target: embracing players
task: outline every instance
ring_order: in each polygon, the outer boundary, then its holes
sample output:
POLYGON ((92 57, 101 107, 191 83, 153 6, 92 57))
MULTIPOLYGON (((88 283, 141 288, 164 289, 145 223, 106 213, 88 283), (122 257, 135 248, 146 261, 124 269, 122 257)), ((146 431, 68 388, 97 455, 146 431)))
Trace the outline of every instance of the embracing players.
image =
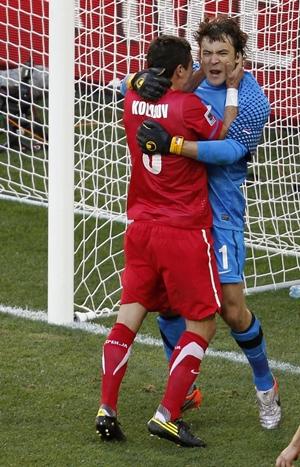
MULTIPOLYGON (((214 246, 222 288, 222 317, 231 329, 231 334, 251 364, 259 409, 260 422, 263 428, 272 429, 277 427, 281 418, 281 410, 277 383, 269 367, 264 336, 260 322, 254 314, 247 308, 243 292, 243 271, 245 259, 244 227, 245 202, 241 189, 247 174, 247 164, 258 144, 270 110, 269 104, 259 85, 250 73, 246 71, 239 87, 239 114, 231 126, 224 141, 202 141, 194 142, 181 139, 181 155, 197 160, 207 165, 209 185, 209 196, 213 213, 213 228, 214 246)), ((222 118, 226 96, 225 73, 225 64, 229 61, 235 64, 240 54, 245 57, 247 36, 232 18, 218 18, 202 22, 195 36, 199 46, 199 57, 206 79, 200 83, 195 92, 218 118, 222 118)), ((149 141, 156 144, 158 153, 168 153, 173 150, 168 145, 174 135, 181 135, 180 128, 173 132, 166 132, 162 127, 147 121, 141 128, 138 134, 139 141, 144 152, 149 154, 149 141)), ((158 96, 166 83, 151 69, 140 73, 131 80, 135 89, 142 95, 146 90, 147 96, 152 92, 154 98, 158 96)), ((161 315, 159 325, 167 351, 171 351, 185 326, 184 322, 180 317, 168 319, 161 315)), ((191 405, 197 406, 197 388, 191 395, 191 405)))
MULTIPOLYGON (((127 216, 133 221, 127 229, 125 236, 125 267, 122 277, 122 295, 117 320, 103 346, 102 365, 102 386, 100 406, 96 420, 96 430, 103 440, 123 440, 124 436, 117 418, 117 405, 119 389, 124 376, 133 341, 148 311, 167 310, 171 309, 183 317, 186 327, 171 355, 169 376, 165 393, 153 417, 148 423, 148 428, 151 433, 187 447, 202 447, 206 444, 191 432, 188 426, 181 418, 182 407, 189 388, 197 377, 203 357, 216 328, 215 317, 221 302, 219 280, 212 245, 211 229, 212 215, 208 197, 206 168, 204 164, 174 155, 163 157, 159 154, 151 155, 143 154, 136 141, 137 128, 149 117, 165 126, 170 133, 179 128, 187 140, 219 138, 227 129, 220 120, 214 117, 197 96, 183 91, 192 76, 192 64, 191 47, 185 39, 172 36, 161 36, 151 42, 147 55, 148 67, 164 67, 164 78, 172 87, 154 104, 145 100, 132 90, 127 93, 124 106, 124 124, 131 157, 132 167, 127 204, 127 216)), ((235 90, 234 102, 230 98, 226 113, 233 117, 237 112, 237 98, 235 90)), ((237 87, 241 76, 229 66, 230 82, 237 87)), ((173 139, 171 149, 176 153, 181 151, 181 140, 173 139)))

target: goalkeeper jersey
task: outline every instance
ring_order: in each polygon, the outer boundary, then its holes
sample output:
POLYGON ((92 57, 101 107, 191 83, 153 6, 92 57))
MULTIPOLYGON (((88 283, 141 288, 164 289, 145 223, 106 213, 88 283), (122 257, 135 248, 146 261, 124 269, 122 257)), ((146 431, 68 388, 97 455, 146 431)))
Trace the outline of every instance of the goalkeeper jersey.
POLYGON ((149 119, 157 121, 171 134, 179 134, 190 140, 209 139, 217 139, 223 123, 213 116, 195 94, 187 93, 177 90, 168 90, 160 100, 154 103, 142 100, 134 91, 130 90, 126 94, 124 105, 124 122, 128 144, 131 156, 132 169, 127 202, 127 214, 129 219, 136 220, 150 221, 185 228, 209 228, 212 224, 212 216, 208 198, 207 175, 204 164, 175 155, 162 156, 158 154, 151 156, 142 153, 136 141, 136 133, 139 126, 143 121, 149 119))
MULTIPOLYGON (((247 151, 246 155, 236 162, 229 165, 221 165, 207 164, 208 177, 209 183, 209 196, 213 214, 213 222, 215 226, 227 229, 243 230, 244 226, 245 200, 241 190, 241 186, 244 182, 247 174, 247 162, 259 143, 262 134, 263 128, 268 118, 270 111, 269 102, 254 77, 246 71, 239 87, 239 112, 237 117, 231 125, 227 134, 227 139, 233 139, 243 145, 247 151)), ((225 83, 220 86, 213 86, 204 80, 200 85, 195 92, 206 105, 210 107, 213 114, 222 120, 224 112, 226 95, 226 87, 225 83)), ((222 146, 222 142, 220 142, 220 151, 222 146)))

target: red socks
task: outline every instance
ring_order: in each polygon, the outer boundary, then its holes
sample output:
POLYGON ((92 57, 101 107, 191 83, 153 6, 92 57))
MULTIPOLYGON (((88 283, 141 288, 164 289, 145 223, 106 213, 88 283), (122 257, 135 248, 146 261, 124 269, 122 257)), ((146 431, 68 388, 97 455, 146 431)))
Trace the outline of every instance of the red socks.
MULTIPOLYGON (((183 404, 187 393, 199 373, 201 361, 202 360, 208 344, 203 338, 193 332, 185 331, 182 335, 178 343, 175 348, 170 361, 170 371, 167 386, 164 397, 161 403, 170 413, 172 421, 179 418, 181 413, 181 408, 183 404)), ((116 412, 119 389, 126 371, 128 359, 130 355, 131 347, 136 334, 123 324, 117 322, 112 329, 103 346, 102 365, 102 392, 101 405, 106 405, 116 412)))
POLYGON ((180 417, 181 413, 181 408, 184 402, 188 390, 195 380, 200 370, 200 365, 208 345, 206 341, 196 333, 185 331, 181 337, 173 352, 169 365, 170 371, 167 386, 164 397, 161 403, 170 413, 172 421, 180 417))
POLYGON ((116 412, 119 389, 127 367, 127 362, 130 355, 131 347, 136 334, 123 324, 121 323, 116 323, 113 327, 103 346, 102 359, 102 392, 101 405, 106 405, 113 409, 116 412))

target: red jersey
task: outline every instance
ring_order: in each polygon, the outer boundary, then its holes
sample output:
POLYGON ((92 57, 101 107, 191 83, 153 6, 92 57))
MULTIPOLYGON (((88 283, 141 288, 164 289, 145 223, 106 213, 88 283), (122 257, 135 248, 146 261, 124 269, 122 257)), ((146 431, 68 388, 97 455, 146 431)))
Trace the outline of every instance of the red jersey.
POLYGON ((154 103, 142 100, 134 91, 130 90, 126 94, 124 106, 124 121, 128 144, 131 156, 132 168, 127 204, 127 215, 130 220, 156 221, 157 223, 186 228, 207 228, 212 226, 212 216, 208 196, 206 168, 203 163, 181 156, 156 154, 152 156, 144 155, 136 142, 136 133, 139 126, 143 121, 149 119, 157 121, 172 135, 182 135, 186 140, 217 139, 223 122, 217 120, 195 94, 185 92, 178 90, 170 90, 158 101, 154 103))

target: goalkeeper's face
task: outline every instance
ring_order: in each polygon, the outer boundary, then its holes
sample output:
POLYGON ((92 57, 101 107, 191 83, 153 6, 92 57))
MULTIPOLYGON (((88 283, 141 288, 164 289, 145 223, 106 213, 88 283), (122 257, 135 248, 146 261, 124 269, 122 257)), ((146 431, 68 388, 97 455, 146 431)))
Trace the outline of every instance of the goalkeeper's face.
POLYGON ((226 80, 226 64, 230 63, 234 65, 239 61, 235 49, 230 40, 224 35, 224 41, 213 41, 208 37, 204 37, 201 44, 200 53, 200 62, 208 81, 213 85, 217 86, 223 84, 226 80))

